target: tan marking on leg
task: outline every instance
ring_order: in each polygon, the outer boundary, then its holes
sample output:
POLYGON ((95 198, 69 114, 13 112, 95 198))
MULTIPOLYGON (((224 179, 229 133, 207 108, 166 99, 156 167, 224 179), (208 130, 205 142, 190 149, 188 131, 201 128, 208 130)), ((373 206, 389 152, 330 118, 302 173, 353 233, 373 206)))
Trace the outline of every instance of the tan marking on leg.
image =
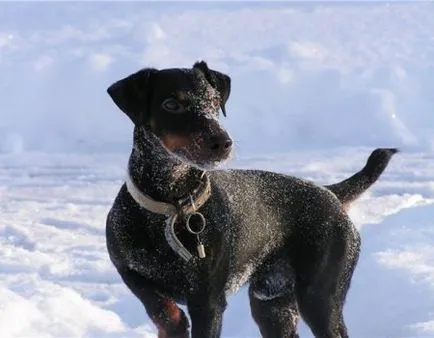
POLYGON ((168 335, 167 331, 169 327, 175 328, 181 323, 182 319, 181 311, 178 306, 174 301, 167 299, 161 300, 161 315, 153 318, 153 323, 157 326, 158 332, 158 338, 188 338, 188 331, 175 335, 168 335))

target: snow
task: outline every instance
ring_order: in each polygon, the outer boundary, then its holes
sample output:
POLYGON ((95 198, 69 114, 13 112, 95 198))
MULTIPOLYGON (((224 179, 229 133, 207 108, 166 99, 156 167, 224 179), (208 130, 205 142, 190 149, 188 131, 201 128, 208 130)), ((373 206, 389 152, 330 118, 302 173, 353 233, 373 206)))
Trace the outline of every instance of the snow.
MULTIPOLYGON (((432 113, 434 68, 434 4, 430 3, 259 3, 173 3, 169 6, 156 3, 0 3, 0 10, 0 241, 0 337, 155 337, 155 330, 138 300, 127 290, 109 261, 105 246, 105 217, 124 178, 132 137, 132 124, 112 103, 105 91, 112 82, 145 66, 168 67, 189 66, 203 57, 212 68, 226 72, 232 77, 232 93, 227 105, 228 118, 223 121, 236 141, 235 156, 229 167, 265 169, 297 175, 323 184, 335 182, 347 177, 363 166, 371 150, 380 146, 399 146, 402 150, 392 161, 378 183, 351 208, 350 215, 362 234, 362 253, 345 306, 345 315, 351 336, 363 337, 434 337, 434 118, 432 113)), ((224 321, 224 337, 258 337, 258 331, 250 316, 245 288, 230 298, 224 321)), ((306 326, 300 324, 302 337, 311 335, 306 326)))
MULTIPOLYGON (((145 336, 154 330, 140 304, 126 289, 109 261, 105 248, 104 220, 113 198, 124 178, 126 154, 80 155, 30 153, 26 154, 5 154, 0 156, 0 210, 2 217, 0 232, 0 281, 1 316, 0 337, 45 336, 49 337, 70 336, 145 336)), ((432 223, 434 203, 433 177, 426 174, 408 178, 415 172, 424 172, 423 162, 434 159, 422 153, 402 154, 392 160, 390 166, 377 184, 351 210, 350 215, 361 230, 363 241, 362 255, 347 302, 346 317, 351 331, 360 336, 433 335, 430 321, 434 320, 434 253, 432 223), (407 182, 427 188, 422 194, 405 187, 407 182), (365 313, 364 320, 360 321, 360 312, 365 313)), ((351 148, 351 150, 335 150, 330 154, 298 152, 238 159, 233 165, 239 167, 257 167, 295 174, 325 183, 347 176, 362 166, 370 151, 366 148, 351 148)), ((225 315, 225 336, 257 337, 257 330, 249 316, 247 295, 245 289, 229 299, 229 307, 225 315), (243 321, 235 320, 241 313, 245 314, 243 321)))

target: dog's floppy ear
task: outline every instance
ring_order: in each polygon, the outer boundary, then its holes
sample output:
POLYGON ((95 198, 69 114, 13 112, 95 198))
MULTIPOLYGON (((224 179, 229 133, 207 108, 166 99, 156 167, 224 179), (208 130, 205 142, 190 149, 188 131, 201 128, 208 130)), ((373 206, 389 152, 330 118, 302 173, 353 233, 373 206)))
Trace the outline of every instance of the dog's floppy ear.
POLYGON ((152 75, 158 71, 152 68, 145 68, 131 75, 112 84, 107 90, 108 93, 114 102, 133 122, 136 126, 144 122, 144 113, 148 106, 148 99, 152 84, 152 75))
POLYGON ((195 63, 193 67, 200 70, 205 76, 208 82, 216 89, 217 89, 220 94, 221 100, 222 100, 221 104, 221 108, 224 116, 226 117, 225 105, 229 97, 231 88, 231 78, 227 75, 217 71, 209 69, 205 61, 201 61, 195 63))

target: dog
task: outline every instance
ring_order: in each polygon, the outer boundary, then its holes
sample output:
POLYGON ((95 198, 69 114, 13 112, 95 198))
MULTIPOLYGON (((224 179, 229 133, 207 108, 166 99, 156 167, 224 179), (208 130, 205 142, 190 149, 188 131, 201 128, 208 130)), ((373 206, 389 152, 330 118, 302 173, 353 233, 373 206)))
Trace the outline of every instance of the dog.
POLYGON ((116 82, 106 89, 113 101, 134 123, 133 148, 129 159, 126 183, 122 186, 107 216, 106 225, 107 248, 111 261, 125 284, 144 306, 149 317, 157 327, 159 338, 214 338, 221 335, 222 319, 228 297, 248 283, 251 313, 263 337, 297 337, 297 323, 301 315, 316 337, 348 337, 343 315, 344 302, 359 255, 360 237, 345 210, 379 178, 397 149, 376 149, 362 170, 345 181, 327 186, 319 186, 311 182, 291 176, 259 170, 217 170, 216 166, 231 157, 233 140, 219 122, 220 111, 226 116, 225 106, 230 94, 231 81, 230 76, 209 68, 203 60, 190 68, 156 69, 147 67, 116 82), (191 326, 185 314, 177 304, 187 305, 191 326))

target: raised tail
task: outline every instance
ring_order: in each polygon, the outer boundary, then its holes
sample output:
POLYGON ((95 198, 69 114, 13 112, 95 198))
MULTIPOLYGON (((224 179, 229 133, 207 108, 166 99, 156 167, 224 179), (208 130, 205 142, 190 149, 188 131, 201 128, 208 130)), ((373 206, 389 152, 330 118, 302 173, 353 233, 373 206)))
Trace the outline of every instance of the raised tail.
POLYGON ((349 178, 345 180, 335 184, 324 186, 335 194, 344 206, 346 208, 348 208, 350 204, 360 197, 366 190, 376 182, 387 166, 393 155, 400 151, 395 148, 378 148, 372 152, 367 161, 366 165, 358 172, 349 178))

